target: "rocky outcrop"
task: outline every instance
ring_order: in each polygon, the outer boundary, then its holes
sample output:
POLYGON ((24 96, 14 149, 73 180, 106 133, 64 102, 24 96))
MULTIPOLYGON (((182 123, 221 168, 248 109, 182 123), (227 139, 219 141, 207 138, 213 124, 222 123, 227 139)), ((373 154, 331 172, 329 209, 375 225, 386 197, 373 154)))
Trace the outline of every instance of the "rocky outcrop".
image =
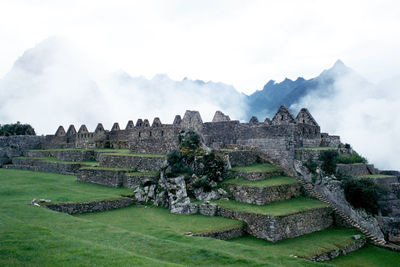
POLYGON ((169 178, 165 183, 168 194, 169 209, 171 213, 186 214, 194 214, 198 212, 198 205, 191 203, 189 197, 187 196, 186 185, 184 178, 184 176, 180 176, 175 178, 169 178))

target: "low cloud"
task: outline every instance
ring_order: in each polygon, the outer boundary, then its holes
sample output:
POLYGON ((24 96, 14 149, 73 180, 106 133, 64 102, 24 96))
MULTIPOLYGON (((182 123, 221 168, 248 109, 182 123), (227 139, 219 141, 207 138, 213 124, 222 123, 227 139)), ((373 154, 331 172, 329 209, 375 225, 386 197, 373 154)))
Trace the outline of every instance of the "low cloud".
POLYGON ((399 138, 400 128, 400 93, 399 89, 400 83, 400 76, 375 85, 368 83, 356 73, 352 71, 344 75, 340 76, 334 84, 333 89, 328 98, 320 93, 324 89, 313 92, 301 99, 302 100, 291 108, 307 107, 321 126, 322 131, 341 136, 342 142, 351 144, 355 150, 364 156, 378 167, 384 169, 400 169, 400 140, 399 138))
POLYGON ((27 51, 17 60, 12 69, 0 82, 0 123, 7 123, 19 121, 32 124, 39 134, 45 134, 54 133, 59 124, 65 127, 72 123, 77 127, 84 123, 93 131, 98 122, 102 122, 109 130, 114 122, 119 122, 121 127, 125 127, 128 120, 149 119, 151 123, 154 117, 160 117, 163 123, 172 123, 174 116, 178 114, 182 116, 187 109, 200 111, 204 121, 210 121, 215 111, 219 109, 237 119, 245 117, 246 107, 243 94, 236 91, 232 86, 220 83, 198 81, 187 79, 180 81, 174 81, 166 75, 157 75, 150 79, 142 77, 134 77, 122 71, 111 73, 101 70, 63 40, 56 38, 50 38, 27 51))

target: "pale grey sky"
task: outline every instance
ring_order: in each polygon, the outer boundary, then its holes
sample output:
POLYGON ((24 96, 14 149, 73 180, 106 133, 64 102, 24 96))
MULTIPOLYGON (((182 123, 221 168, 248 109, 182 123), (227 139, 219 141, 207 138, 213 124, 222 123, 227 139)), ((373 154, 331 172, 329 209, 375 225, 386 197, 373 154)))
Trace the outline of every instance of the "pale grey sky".
POLYGON ((15 0, 1 0, 0 5, 0 78, 8 72, 17 58, 27 49, 32 47, 50 36, 60 36, 69 39, 96 63, 111 71, 122 69, 134 76, 152 77, 158 73, 167 73, 172 79, 181 80, 186 76, 193 79, 212 80, 231 84, 240 91, 248 93, 261 88, 270 79, 281 80, 287 77, 294 79, 298 76, 309 78, 318 75, 323 69, 331 66, 338 58, 374 83, 400 74, 400 1, 394 1, 217 1, 166 0, 160 1, 129 1, 115 0, 111 1, 95 0, 81 1, 33 0, 29 1, 15 0))

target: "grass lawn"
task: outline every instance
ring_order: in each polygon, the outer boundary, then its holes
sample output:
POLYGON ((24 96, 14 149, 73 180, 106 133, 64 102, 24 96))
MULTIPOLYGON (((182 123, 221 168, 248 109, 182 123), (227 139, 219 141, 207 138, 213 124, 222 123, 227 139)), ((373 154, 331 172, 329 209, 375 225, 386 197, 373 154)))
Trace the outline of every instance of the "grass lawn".
MULTIPOLYGON (((0 169, 0 266, 197 266, 335 266, 330 263, 317 263, 298 258, 289 255, 313 255, 325 247, 344 243, 349 238, 345 231, 350 235, 355 230, 336 230, 339 232, 323 232, 273 243, 248 237, 240 238, 229 242, 208 238, 183 236, 183 232, 209 231, 215 229, 226 229, 240 224, 240 222, 217 217, 178 215, 170 214, 166 209, 151 207, 129 207, 118 210, 75 216, 60 213, 43 208, 26 204, 34 198, 45 198, 54 201, 83 201, 117 197, 132 191, 128 189, 114 188, 76 182, 74 176, 6 169, 0 169)), ((372 251, 375 258, 387 262, 389 257, 398 262, 398 254, 388 253, 379 249, 372 251)))
POLYGON ((290 177, 284 176, 280 176, 278 177, 274 177, 259 181, 250 181, 246 179, 240 178, 231 179, 224 182, 224 184, 237 185, 253 186, 258 187, 265 187, 281 185, 293 184, 300 183, 295 179, 290 177))
POLYGON ((302 147, 295 149, 298 150, 311 150, 326 151, 337 150, 337 148, 329 147, 302 147))
POLYGON ((173 232, 182 235, 186 232, 201 233, 213 232, 226 230, 243 226, 243 222, 235 220, 228 219, 221 217, 210 217, 199 215, 188 216, 176 214, 171 214, 168 209, 159 207, 147 206, 132 206, 122 209, 114 210, 106 212, 82 214, 83 215, 77 215, 77 217, 104 223, 108 224, 128 230, 133 230, 147 233, 156 236, 163 232, 173 232))
POLYGON ((353 243, 352 235, 361 234, 358 230, 354 229, 334 228, 329 228, 324 230, 301 236, 294 238, 282 240, 275 243, 249 236, 236 238, 229 241, 249 246, 267 250, 271 252, 290 255, 291 254, 301 257, 308 258, 321 253, 335 249, 344 247, 353 243), (293 247, 296 247, 296 252, 293 251, 293 247))
POLYGON ((329 261, 332 265, 343 267, 389 267, 400 266, 400 253, 372 246, 367 246, 359 250, 329 261))
POLYGON ((391 175, 377 174, 372 174, 370 175, 364 175, 356 177, 358 178, 391 178, 396 177, 391 175))
POLYGON ((250 172, 272 172, 281 171, 280 169, 269 163, 256 163, 258 164, 254 164, 247 166, 236 167, 232 168, 233 171, 250 172))
POLYGON ((327 207, 327 204, 315 199, 303 197, 300 197, 291 199, 277 202, 270 203, 262 206, 249 204, 230 200, 231 201, 213 201, 223 208, 233 210, 260 214, 272 216, 282 216, 312 209, 319 208, 327 207))
POLYGON ((291 257, 269 253, 263 249, 245 248, 241 245, 209 238, 182 236, 182 230, 200 230, 203 224, 208 226, 202 229, 208 229, 225 226, 221 218, 194 216, 196 223, 188 215, 173 215, 159 208, 138 208, 128 208, 121 210, 81 216, 73 216, 26 204, 34 198, 46 198, 55 201, 82 201, 103 198, 111 198, 132 190, 111 188, 76 182, 74 176, 15 170, 0 169, 0 230, 0 266, 197 266, 327 266, 291 257))

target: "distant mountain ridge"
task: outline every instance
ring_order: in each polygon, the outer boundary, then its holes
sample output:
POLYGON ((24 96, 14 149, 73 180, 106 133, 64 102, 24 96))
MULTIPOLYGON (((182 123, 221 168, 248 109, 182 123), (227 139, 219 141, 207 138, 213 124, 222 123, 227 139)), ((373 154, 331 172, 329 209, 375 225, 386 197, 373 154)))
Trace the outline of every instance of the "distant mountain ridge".
MULTIPOLYGON (((253 94, 249 95, 247 99, 248 111, 247 117, 249 118, 254 115, 263 119, 267 116, 272 116, 281 105, 284 105, 288 107, 300 102, 302 98, 311 93, 317 94, 320 97, 329 97, 329 95, 333 93, 335 83, 339 78, 349 74, 350 73, 354 74, 355 72, 344 64, 340 59, 333 66, 332 68, 325 70, 317 77, 307 80, 301 77, 298 78, 294 81, 287 78, 283 81, 277 84, 274 80, 271 80, 264 86, 262 90, 254 92, 253 94)), ((360 80, 367 83, 361 76, 360 80)))

